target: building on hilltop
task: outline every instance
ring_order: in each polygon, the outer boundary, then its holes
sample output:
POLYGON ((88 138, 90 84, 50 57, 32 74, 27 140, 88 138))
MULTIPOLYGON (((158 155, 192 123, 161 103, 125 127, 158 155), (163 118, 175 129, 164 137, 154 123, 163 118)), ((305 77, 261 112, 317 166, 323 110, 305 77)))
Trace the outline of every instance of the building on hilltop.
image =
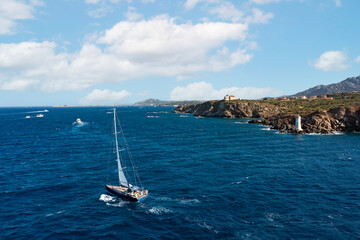
POLYGON ((225 101, 234 100, 236 99, 234 95, 225 95, 224 98, 225 101))

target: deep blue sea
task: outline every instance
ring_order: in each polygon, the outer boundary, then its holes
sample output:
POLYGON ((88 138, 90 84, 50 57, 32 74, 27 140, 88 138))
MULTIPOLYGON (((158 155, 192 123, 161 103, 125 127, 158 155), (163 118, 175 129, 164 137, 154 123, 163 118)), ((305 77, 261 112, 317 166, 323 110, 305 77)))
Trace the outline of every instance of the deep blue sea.
POLYGON ((119 107, 117 111, 144 187, 149 190, 149 196, 143 203, 132 203, 121 201, 107 194, 104 187, 106 183, 117 183, 116 162, 111 148, 113 116, 110 108, 101 107, 75 108, 29 108, 0 108, 0 239, 360 239, 360 134, 316 135, 299 135, 281 134, 261 125, 241 123, 239 119, 196 118, 191 115, 168 113, 174 108, 162 107, 119 107), (80 117, 84 125, 72 124, 80 117), (44 118, 35 118, 39 111, 43 114, 44 118), (50 112, 41 112, 46 109, 50 112))

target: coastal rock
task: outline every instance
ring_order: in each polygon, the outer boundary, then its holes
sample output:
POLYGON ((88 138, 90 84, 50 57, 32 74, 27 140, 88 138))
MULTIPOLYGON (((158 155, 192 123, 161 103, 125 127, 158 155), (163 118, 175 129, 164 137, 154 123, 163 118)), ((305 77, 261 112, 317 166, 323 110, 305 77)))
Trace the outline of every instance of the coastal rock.
MULTIPOLYGON (((360 106, 355 107, 342 107, 336 108, 326 111, 319 111, 303 116, 302 117, 302 133, 317 133, 328 134, 336 131, 355 132, 353 131, 360 132, 360 106)), ((273 126, 273 128, 278 130, 291 132, 295 132, 295 116, 274 116, 269 118, 262 121, 263 124, 273 126)))
POLYGON ((232 102, 218 101, 209 101, 201 104, 180 106, 173 111, 179 113, 191 113, 195 116, 210 117, 237 118, 264 118, 272 116, 280 113, 280 110, 276 106, 266 103, 248 102, 230 101, 232 102))

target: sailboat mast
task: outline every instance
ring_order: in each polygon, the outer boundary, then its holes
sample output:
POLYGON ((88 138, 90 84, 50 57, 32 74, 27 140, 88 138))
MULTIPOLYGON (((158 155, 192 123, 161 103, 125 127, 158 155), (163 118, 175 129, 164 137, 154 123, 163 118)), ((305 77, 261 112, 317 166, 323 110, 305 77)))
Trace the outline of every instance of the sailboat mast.
POLYGON ((118 144, 116 120, 116 110, 114 107, 114 130, 115 138, 116 148, 117 160, 118 170, 119 180, 119 184, 122 185, 128 186, 128 183, 125 176, 121 165, 119 153, 118 144))

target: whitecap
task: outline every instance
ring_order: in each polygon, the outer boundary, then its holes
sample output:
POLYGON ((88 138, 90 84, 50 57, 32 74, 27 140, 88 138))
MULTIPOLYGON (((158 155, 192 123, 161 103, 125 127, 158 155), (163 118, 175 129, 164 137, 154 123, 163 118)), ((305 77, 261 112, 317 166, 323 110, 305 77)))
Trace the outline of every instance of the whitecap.
POLYGON ((146 117, 150 118, 159 118, 159 116, 153 116, 152 117, 151 115, 146 117))
POLYGON ((197 199, 184 199, 179 201, 181 202, 179 203, 186 204, 197 204, 201 202, 197 199))
POLYGON ((335 135, 343 135, 346 133, 338 131, 336 131, 331 132, 335 135))
POLYGON ((152 208, 148 210, 148 212, 156 215, 160 215, 166 213, 171 213, 172 211, 172 210, 162 207, 152 207, 152 208))

